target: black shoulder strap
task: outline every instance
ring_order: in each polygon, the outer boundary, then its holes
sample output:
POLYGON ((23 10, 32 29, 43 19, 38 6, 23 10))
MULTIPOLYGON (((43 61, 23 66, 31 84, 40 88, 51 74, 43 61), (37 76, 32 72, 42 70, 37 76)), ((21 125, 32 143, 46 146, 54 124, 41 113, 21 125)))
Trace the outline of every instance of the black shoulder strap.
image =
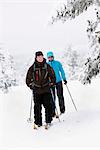
MULTIPOLYGON (((33 67, 33 80, 35 80, 35 71, 38 70, 39 70, 39 75, 40 73, 40 69, 38 68, 36 68, 36 64, 34 62, 33 67)), ((48 74, 47 62, 46 64, 45 62, 44 67, 43 69, 47 70, 46 71, 46 73, 44 77, 45 80, 48 74)))
POLYGON ((35 70, 36 66, 34 62, 33 67, 33 82, 35 79, 35 70))
POLYGON ((46 78, 48 74, 47 63, 43 64, 46 66, 44 66, 46 70, 46 75, 45 73, 44 80, 46 78))
POLYGON ((33 80, 35 80, 35 71, 37 71, 38 69, 39 73, 39 77, 40 75, 40 69, 38 68, 36 68, 36 64, 34 62, 33 67, 33 80))

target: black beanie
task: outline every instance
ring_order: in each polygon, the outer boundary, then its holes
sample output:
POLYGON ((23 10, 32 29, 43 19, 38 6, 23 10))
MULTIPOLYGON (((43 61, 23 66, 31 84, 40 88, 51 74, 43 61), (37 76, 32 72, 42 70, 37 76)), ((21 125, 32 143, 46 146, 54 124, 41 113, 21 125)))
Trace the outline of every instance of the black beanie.
POLYGON ((39 51, 35 53, 35 58, 38 56, 42 55, 43 57, 43 53, 40 51, 39 51))

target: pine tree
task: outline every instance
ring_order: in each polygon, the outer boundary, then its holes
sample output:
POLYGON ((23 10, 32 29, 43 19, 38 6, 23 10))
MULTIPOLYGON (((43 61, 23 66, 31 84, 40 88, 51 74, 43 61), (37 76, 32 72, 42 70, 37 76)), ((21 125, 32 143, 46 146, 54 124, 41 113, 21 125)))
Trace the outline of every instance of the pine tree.
POLYGON ((100 6, 100 1, 98 0, 67 0, 65 1, 61 4, 60 9, 58 9, 57 8, 56 13, 53 17, 52 15, 52 20, 51 22, 52 24, 57 21, 60 20, 63 22, 66 22, 68 18, 69 19, 73 19, 77 16, 78 16, 85 11, 87 11, 88 8, 92 5, 100 6))
POLYGON ((5 92, 8 92, 9 87, 17 85, 16 74, 16 70, 14 68, 14 64, 13 57, 10 55, 9 55, 8 51, 0 49, 0 89, 5 92))
POLYGON ((90 55, 85 64, 84 71, 84 75, 83 75, 81 80, 84 84, 91 83, 91 80, 92 78, 97 76, 100 72, 100 25, 99 27, 100 23, 100 10, 99 8, 94 10, 96 10, 96 21, 90 20, 88 20, 87 34, 89 39, 90 47, 91 51, 89 55, 90 55))
POLYGON ((68 77, 70 80, 74 80, 78 79, 78 74, 80 70, 80 68, 81 62, 80 64, 81 57, 76 50, 72 50, 74 49, 70 46, 67 48, 66 49, 66 50, 63 57, 64 62, 63 60, 64 67, 66 71, 67 75, 68 73, 68 77))
POLYGON ((87 35, 89 39, 90 47, 90 51, 91 49, 90 55, 85 62, 82 73, 81 78, 81 79, 84 84, 89 83, 91 83, 91 79, 99 74, 100 70, 100 0, 67 0, 63 2, 63 3, 60 7, 60 9, 57 9, 56 14, 55 16, 52 16, 52 20, 51 22, 52 24, 57 21, 62 20, 60 21, 65 22, 69 19, 73 19, 75 18, 85 11, 87 11, 87 10, 90 6, 95 5, 96 16, 96 20, 88 20, 87 35))

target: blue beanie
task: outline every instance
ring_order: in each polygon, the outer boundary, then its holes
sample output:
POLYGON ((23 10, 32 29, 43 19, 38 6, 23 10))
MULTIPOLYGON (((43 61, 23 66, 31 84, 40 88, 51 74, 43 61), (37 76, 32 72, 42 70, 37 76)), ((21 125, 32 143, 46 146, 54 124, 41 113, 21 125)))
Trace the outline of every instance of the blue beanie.
POLYGON ((47 55, 47 57, 52 57, 53 56, 54 58, 53 52, 48 52, 47 55))

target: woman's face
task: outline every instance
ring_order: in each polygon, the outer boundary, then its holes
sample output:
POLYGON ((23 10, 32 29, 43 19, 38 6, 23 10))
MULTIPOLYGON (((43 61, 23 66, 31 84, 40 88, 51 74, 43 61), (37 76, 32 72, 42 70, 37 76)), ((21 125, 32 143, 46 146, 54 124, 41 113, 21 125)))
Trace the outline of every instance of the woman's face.
POLYGON ((48 61, 53 61, 54 57, 53 56, 49 56, 51 57, 48 57, 48 61))

